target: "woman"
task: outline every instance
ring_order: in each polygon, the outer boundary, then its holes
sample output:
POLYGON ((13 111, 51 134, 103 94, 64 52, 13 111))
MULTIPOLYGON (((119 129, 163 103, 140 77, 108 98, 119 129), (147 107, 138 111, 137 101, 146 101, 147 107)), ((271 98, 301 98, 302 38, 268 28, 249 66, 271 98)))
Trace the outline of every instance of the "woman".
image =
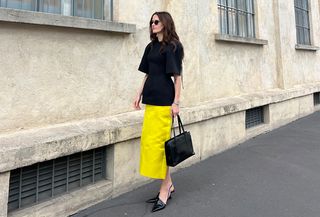
POLYGON ((168 12, 155 12, 151 17, 149 26, 151 42, 146 47, 141 62, 139 66, 139 70, 145 73, 142 85, 139 89, 136 97, 134 101, 134 105, 135 109, 140 109, 140 102, 142 97, 142 103, 146 104, 142 129, 141 142, 140 167, 140 174, 149 178, 162 179, 162 181, 158 195, 146 201, 154 204, 152 212, 164 209, 167 203, 167 200, 171 198, 171 193, 174 192, 174 188, 166 161, 164 146, 166 140, 170 139, 171 127, 173 117, 179 114, 179 103, 181 86, 182 61, 184 54, 183 47, 175 30, 174 22, 171 16, 168 12), (174 82, 171 78, 174 77, 174 82))

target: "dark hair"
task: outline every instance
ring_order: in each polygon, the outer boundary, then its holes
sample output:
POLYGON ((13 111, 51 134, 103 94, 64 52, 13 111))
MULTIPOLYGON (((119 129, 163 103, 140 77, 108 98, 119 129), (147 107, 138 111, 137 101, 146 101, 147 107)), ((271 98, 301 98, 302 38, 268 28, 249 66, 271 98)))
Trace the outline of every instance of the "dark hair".
POLYGON ((174 52, 176 49, 177 45, 181 46, 181 59, 183 59, 184 55, 184 50, 182 45, 177 34, 175 29, 175 25, 171 15, 167 12, 163 11, 159 12, 157 12, 153 13, 150 19, 149 32, 150 30, 150 37, 151 41, 153 41, 157 40, 156 34, 152 32, 151 22, 154 15, 156 15, 158 16, 160 21, 163 25, 163 36, 162 45, 160 51, 161 53, 163 50, 164 45, 172 44, 174 47, 174 52))

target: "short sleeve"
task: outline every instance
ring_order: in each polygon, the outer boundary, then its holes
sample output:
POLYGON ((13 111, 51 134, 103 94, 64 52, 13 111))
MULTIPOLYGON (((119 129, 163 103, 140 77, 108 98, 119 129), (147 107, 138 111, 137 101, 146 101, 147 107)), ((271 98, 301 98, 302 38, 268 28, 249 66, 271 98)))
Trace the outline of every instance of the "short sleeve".
POLYGON ((147 74, 149 73, 149 69, 148 58, 147 59, 150 49, 150 44, 148 44, 145 49, 144 53, 139 66, 138 70, 147 74))
POLYGON ((172 77, 175 73, 177 75, 181 75, 182 69, 182 46, 179 44, 177 44, 175 50, 173 45, 168 46, 168 48, 166 52, 166 73, 171 75, 172 77))

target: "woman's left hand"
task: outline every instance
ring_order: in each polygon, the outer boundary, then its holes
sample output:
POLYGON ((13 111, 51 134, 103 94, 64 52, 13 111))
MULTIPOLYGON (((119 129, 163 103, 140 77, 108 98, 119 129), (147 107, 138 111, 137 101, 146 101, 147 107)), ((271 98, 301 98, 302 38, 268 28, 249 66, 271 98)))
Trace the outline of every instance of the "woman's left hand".
POLYGON ((179 114, 180 108, 179 109, 179 105, 176 104, 172 104, 171 109, 171 115, 174 117, 179 114))

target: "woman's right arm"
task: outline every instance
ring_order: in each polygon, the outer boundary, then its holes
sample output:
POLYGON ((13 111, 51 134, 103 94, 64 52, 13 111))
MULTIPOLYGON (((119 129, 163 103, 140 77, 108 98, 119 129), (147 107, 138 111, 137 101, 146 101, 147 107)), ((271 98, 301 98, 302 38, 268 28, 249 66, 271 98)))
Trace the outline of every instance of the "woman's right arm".
POLYGON ((146 74, 143 80, 142 84, 138 90, 137 94, 134 100, 134 105, 133 105, 136 110, 140 110, 141 109, 140 104, 142 93, 145 82, 148 76, 147 74, 146 74))

